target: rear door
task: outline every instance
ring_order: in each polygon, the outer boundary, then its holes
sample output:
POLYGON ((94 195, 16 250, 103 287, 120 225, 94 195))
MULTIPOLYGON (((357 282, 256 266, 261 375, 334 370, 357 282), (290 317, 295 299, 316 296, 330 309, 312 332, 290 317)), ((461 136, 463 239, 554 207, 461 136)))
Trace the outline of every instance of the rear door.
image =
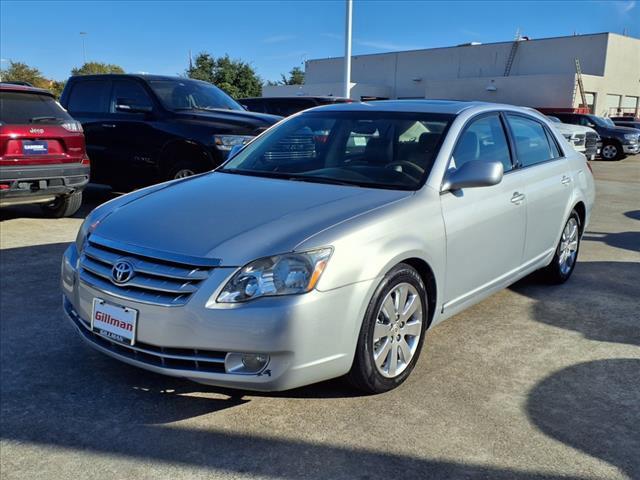
POLYGON ((550 130, 541 122, 531 117, 519 114, 509 113, 505 116, 515 145, 518 169, 526 179, 526 185, 523 192, 526 196, 527 223, 523 265, 536 262, 554 250, 564 223, 573 181, 570 175, 569 163, 550 130))
POLYGON ((469 161, 501 161, 505 172, 502 180, 499 184, 487 187, 467 188, 452 192, 444 192, 441 196, 441 207, 446 230, 447 246, 447 263, 444 298, 446 312, 453 314, 484 295, 505 284, 521 264, 525 238, 526 215, 523 192, 526 180, 513 167, 510 148, 502 119, 498 111, 471 119, 459 137, 448 168, 454 169, 469 161))
POLYGON ((109 146, 114 171, 118 177, 117 183, 127 186, 136 186, 150 183, 156 179, 158 172, 156 167, 159 155, 166 137, 154 128, 153 114, 154 110, 154 103, 141 82, 133 79, 122 78, 113 80, 107 120, 103 126, 109 129, 106 134, 109 139, 109 146))
POLYGON ((91 173, 92 181, 99 183, 109 183, 112 175, 110 165, 113 154, 110 148, 111 142, 111 133, 107 122, 108 106, 111 88, 111 81, 107 79, 94 78, 90 79, 80 79, 74 79, 69 93, 66 107, 69 113, 77 120, 81 122, 84 130, 87 152, 91 161, 92 169, 91 173))

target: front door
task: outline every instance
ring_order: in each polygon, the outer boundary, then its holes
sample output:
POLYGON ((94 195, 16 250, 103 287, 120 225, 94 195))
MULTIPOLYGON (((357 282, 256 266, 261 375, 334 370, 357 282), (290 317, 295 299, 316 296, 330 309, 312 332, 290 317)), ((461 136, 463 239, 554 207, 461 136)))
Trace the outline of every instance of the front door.
POLYGON ((526 209, 523 192, 525 185, 523 174, 513 169, 511 155, 503 121, 498 113, 491 113, 471 120, 458 139, 449 168, 455 168, 468 161, 501 161, 505 171, 503 179, 499 184, 487 187, 468 188, 441 194, 441 207, 445 226, 447 243, 444 301, 445 312, 455 313, 481 296, 508 281, 521 265, 526 231, 526 209))

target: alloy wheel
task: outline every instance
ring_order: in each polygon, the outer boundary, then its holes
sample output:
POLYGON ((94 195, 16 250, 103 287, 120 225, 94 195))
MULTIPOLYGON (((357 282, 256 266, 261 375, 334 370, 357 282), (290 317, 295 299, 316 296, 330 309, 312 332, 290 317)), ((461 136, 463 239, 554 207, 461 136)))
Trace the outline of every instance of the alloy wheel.
POLYGON ((602 155, 605 159, 610 160, 616 158, 618 154, 618 150, 616 146, 614 145, 608 144, 610 145, 605 145, 602 150, 602 155))
POLYGON ((572 217, 568 221, 563 231, 559 248, 559 255, 558 260, 560 270, 564 276, 570 271, 576 260, 578 245, 579 230, 577 220, 572 217))
POLYGON ((174 179, 177 179, 189 177, 195 175, 195 173, 193 170, 186 168, 177 171, 174 176, 174 179))
POLYGON ((418 347, 422 332, 423 310, 422 300, 416 288, 408 283, 399 283, 385 297, 377 314, 373 337, 373 357, 376 367, 380 374, 387 378, 394 378, 401 374, 409 365, 418 347))

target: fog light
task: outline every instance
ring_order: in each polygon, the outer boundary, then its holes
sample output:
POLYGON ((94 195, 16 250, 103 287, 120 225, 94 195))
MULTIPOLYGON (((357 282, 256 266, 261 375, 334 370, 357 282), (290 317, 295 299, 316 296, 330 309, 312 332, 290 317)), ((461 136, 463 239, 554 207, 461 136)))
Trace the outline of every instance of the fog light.
POLYGON ((266 366, 269 361, 269 355, 257 353, 237 353, 233 352, 226 355, 225 362, 225 368, 227 373, 246 374, 256 374, 262 371, 266 366))

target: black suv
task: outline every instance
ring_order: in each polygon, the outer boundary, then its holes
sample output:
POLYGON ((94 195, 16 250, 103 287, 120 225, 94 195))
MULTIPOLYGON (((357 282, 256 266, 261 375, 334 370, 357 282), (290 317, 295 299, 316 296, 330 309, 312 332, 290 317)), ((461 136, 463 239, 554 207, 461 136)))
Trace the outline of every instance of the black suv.
POLYGON ((326 96, 298 96, 294 97, 266 97, 244 98, 238 100, 246 109, 255 112, 271 114, 282 116, 289 116, 303 110, 318 106, 339 103, 351 103, 353 100, 338 97, 326 96))
POLYGON ((86 139, 87 150, 92 166, 92 181, 110 185, 117 189, 125 190, 165 180, 178 178, 213 169, 223 162, 234 145, 242 145, 278 121, 280 117, 248 112, 224 92, 209 83, 190 79, 151 75, 130 75, 108 74, 103 75, 74 76, 69 79, 61 96, 61 103, 75 119, 82 123, 86 139))
POLYGON ((624 158, 628 154, 636 154, 640 152, 640 147, 638 131, 633 128, 623 127, 615 125, 609 118, 602 117, 590 114, 584 114, 557 112, 549 112, 548 114, 556 117, 564 123, 580 125, 593 128, 601 136, 603 147, 602 145, 601 156, 606 160, 616 160, 624 158))

